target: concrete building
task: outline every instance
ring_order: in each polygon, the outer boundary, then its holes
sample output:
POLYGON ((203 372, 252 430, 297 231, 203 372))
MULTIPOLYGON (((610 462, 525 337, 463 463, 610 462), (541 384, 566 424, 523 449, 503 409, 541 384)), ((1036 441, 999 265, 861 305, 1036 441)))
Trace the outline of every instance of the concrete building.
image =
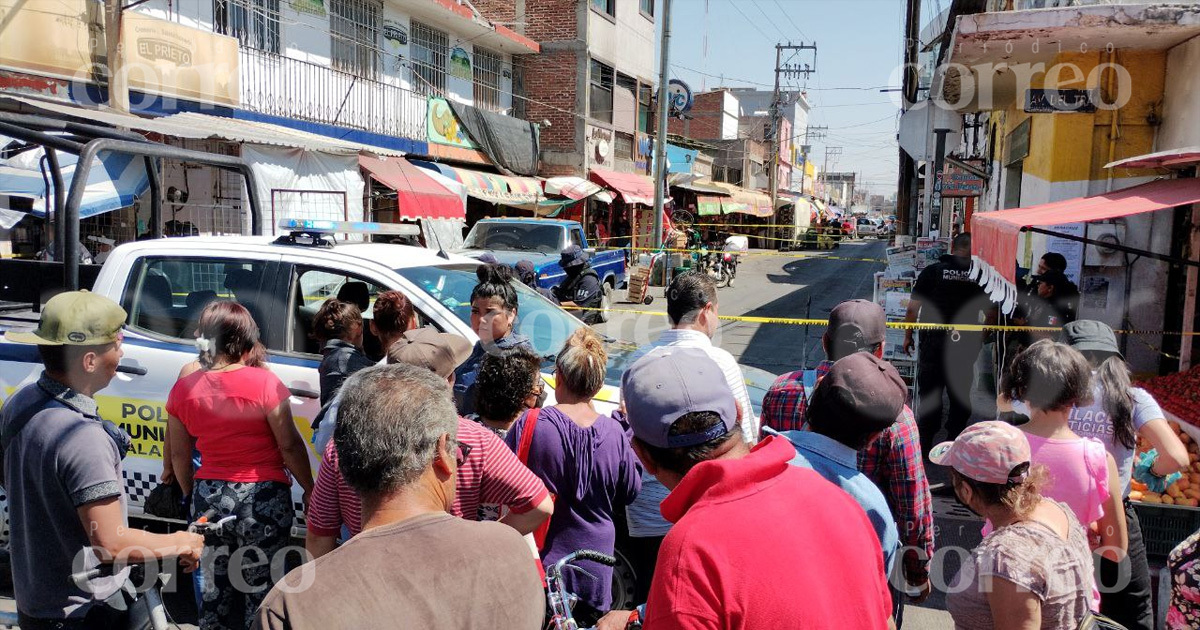
POLYGON ((642 174, 650 173, 651 146, 647 133, 653 127, 654 110, 651 102, 656 83, 655 0, 478 0, 473 3, 486 18, 496 23, 513 24, 514 31, 539 43, 541 54, 534 58, 515 61, 515 90, 520 97, 515 104, 517 116, 536 122, 547 121, 551 124, 541 130, 543 175, 578 175, 595 168, 642 174))
MULTIPOLYGON (((1154 153, 1175 152, 1200 145, 1195 121, 1200 112, 1200 3, 1154 4, 1125 2, 1081 3, 988 0, 985 12, 959 11, 967 3, 955 2, 951 29, 941 40, 941 63, 933 83, 934 95, 963 116, 961 142, 950 148, 951 154, 978 155, 987 174, 979 205, 981 211, 1031 206, 1107 193, 1157 179, 1168 171, 1145 168, 1107 168, 1108 164, 1154 153)), ((1195 274, 1185 281, 1183 272, 1161 261, 1137 256, 1105 256, 1093 246, 1028 232, 1018 242, 1017 265, 1030 268, 1043 251, 1065 249, 1071 262, 1069 273, 1085 292, 1079 317, 1101 319, 1116 328, 1151 330, 1191 330, 1191 324, 1177 314, 1189 308, 1185 295, 1195 295, 1195 274)), ((1197 245, 1185 226, 1188 209, 1166 209, 1077 226, 1078 236, 1111 235, 1127 247, 1165 255, 1194 257, 1197 245)), ((1137 370, 1155 371, 1170 361, 1163 353, 1175 342, 1155 334, 1123 339, 1128 358, 1137 370)), ((1134 162, 1133 167, 1171 163, 1151 160, 1134 162)))

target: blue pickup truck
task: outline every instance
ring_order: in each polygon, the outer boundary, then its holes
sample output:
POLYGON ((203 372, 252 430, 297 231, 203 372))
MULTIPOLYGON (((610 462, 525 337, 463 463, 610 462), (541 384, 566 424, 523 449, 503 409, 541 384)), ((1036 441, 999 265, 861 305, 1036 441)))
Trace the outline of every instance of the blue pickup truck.
POLYGON ((607 321, 614 291, 626 283, 625 254, 623 250, 598 250, 590 246, 580 223, 576 221, 526 218, 496 218, 479 220, 465 238, 464 248, 457 253, 476 258, 485 253, 492 253, 499 262, 512 266, 523 260, 530 260, 535 266, 539 287, 549 289, 558 286, 566 277, 560 263, 560 253, 570 245, 577 245, 588 253, 590 265, 597 273, 603 285, 604 292, 601 319, 607 321))

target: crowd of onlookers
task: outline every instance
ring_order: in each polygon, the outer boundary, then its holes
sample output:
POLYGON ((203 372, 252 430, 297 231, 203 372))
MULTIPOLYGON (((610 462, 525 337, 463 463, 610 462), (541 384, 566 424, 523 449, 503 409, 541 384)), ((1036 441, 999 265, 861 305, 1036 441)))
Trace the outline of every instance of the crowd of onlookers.
MULTIPOLYGON (((1151 628, 1150 574, 1137 518, 1127 499, 1132 478, 1159 488, 1187 465, 1187 453, 1149 394, 1133 385, 1111 328, 1096 321, 1069 322, 1057 339, 1030 340, 999 377, 999 409, 1015 422, 950 423, 947 442, 935 443, 937 425, 914 413, 908 386, 885 357, 885 312, 873 302, 852 299, 833 308, 822 342, 828 359, 814 370, 780 375, 756 412, 735 358, 713 344, 720 309, 713 279, 698 273, 678 275, 666 290, 670 329, 638 350, 621 377, 618 409, 601 411, 609 365, 607 343, 586 325, 574 331, 553 358, 540 357, 514 328, 520 312, 510 272, 482 264, 469 306, 477 344, 420 325, 411 305, 400 291, 381 292, 369 305, 326 299, 312 325, 322 346, 320 408, 311 439, 321 456, 315 475, 290 408, 288 388, 269 370, 252 313, 235 301, 216 301, 205 309, 196 332, 197 360, 183 368, 168 397, 163 482, 179 484, 194 518, 237 516, 230 533, 217 542, 186 532, 159 536, 124 527, 121 430, 99 417, 94 397, 116 374, 125 312, 105 298, 84 292, 61 294, 46 305, 38 331, 9 338, 38 344, 46 372, 4 405, 0 432, 11 515, 14 577, 23 628, 119 627, 136 597, 122 589, 123 571, 70 582, 80 548, 93 549, 82 566, 103 566, 107 555, 139 560, 177 557, 196 572, 200 628, 462 627, 539 628, 547 621, 543 571, 575 550, 611 553, 626 535, 638 610, 613 610, 612 568, 586 559, 564 577, 580 627, 620 629, 636 621, 650 628, 880 628, 902 626, 905 606, 931 594, 935 541, 927 463, 949 468, 949 490, 984 521, 983 540, 964 563, 946 602, 958 628, 1151 628), (292 480, 303 488, 309 561, 280 579, 272 564, 288 544, 294 517, 292 480), (362 350, 365 330, 379 340, 384 356, 376 363, 362 350), (1148 456, 1134 457, 1139 436, 1153 448, 1148 456)), ((1171 558, 1175 591, 1168 627, 1193 627, 1200 616, 1200 544, 1194 537, 1171 558)), ((948 260, 917 294, 933 306, 962 261, 948 260)), ((923 353, 957 342, 922 335, 923 353)))

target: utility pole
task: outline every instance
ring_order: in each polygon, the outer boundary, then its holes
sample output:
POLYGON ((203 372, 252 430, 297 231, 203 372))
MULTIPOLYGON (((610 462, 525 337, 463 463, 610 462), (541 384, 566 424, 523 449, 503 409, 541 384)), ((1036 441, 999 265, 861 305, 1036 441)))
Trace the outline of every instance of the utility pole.
POLYGON ((105 0, 105 38, 108 73, 107 81, 108 97, 108 106, 118 111, 128 113, 130 108, 128 77, 122 66, 121 41, 122 16, 124 8, 122 0, 105 0))
MULTIPOLYGON (((903 111, 907 111, 916 102, 919 79, 917 70, 920 5, 919 0, 906 0, 904 63, 904 72, 902 82, 903 111)), ((915 226, 913 221, 916 198, 916 181, 917 177, 915 161, 903 149, 899 149, 899 166, 896 209, 899 226, 898 234, 916 236, 915 226)))
POLYGON ((798 77, 802 75, 806 78, 816 71, 816 54, 817 48, 815 44, 776 44, 775 80, 770 112, 771 122, 771 153, 768 182, 772 215, 771 233, 774 231, 774 213, 778 200, 778 181, 779 155, 781 148, 781 121, 783 107, 780 98, 780 83, 782 77, 798 77), (785 50, 798 54, 805 50, 813 50, 812 64, 804 63, 783 63, 782 55, 785 50))
MULTIPOLYGON (((810 139, 820 139, 824 138, 828 130, 828 126, 807 126, 803 135, 804 139, 802 146, 804 159, 803 157, 805 167, 808 165, 809 155, 811 148, 810 139)), ((804 195, 804 173, 802 170, 801 177, 801 183, 800 192, 804 195)))
POLYGON ((665 149, 667 141, 669 101, 668 97, 671 0, 663 0, 660 60, 660 81, 658 93, 658 108, 657 135, 654 153, 654 183, 655 187, 654 208, 654 244, 656 248, 663 244, 663 217, 665 198, 664 181, 666 165, 665 149))
POLYGON ((841 155, 842 147, 838 146, 825 146, 825 158, 820 180, 825 184, 824 199, 828 203, 830 196, 828 188, 828 165, 831 155, 836 158, 841 155))

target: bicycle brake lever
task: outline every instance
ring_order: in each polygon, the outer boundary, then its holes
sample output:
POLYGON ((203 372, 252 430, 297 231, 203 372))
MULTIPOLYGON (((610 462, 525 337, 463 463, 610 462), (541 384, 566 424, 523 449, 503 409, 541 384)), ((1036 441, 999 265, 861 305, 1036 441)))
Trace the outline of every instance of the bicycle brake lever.
POLYGON ((582 568, 577 566, 568 564, 564 566, 564 569, 570 569, 579 572, 593 580, 598 580, 598 577, 594 575, 582 568))

